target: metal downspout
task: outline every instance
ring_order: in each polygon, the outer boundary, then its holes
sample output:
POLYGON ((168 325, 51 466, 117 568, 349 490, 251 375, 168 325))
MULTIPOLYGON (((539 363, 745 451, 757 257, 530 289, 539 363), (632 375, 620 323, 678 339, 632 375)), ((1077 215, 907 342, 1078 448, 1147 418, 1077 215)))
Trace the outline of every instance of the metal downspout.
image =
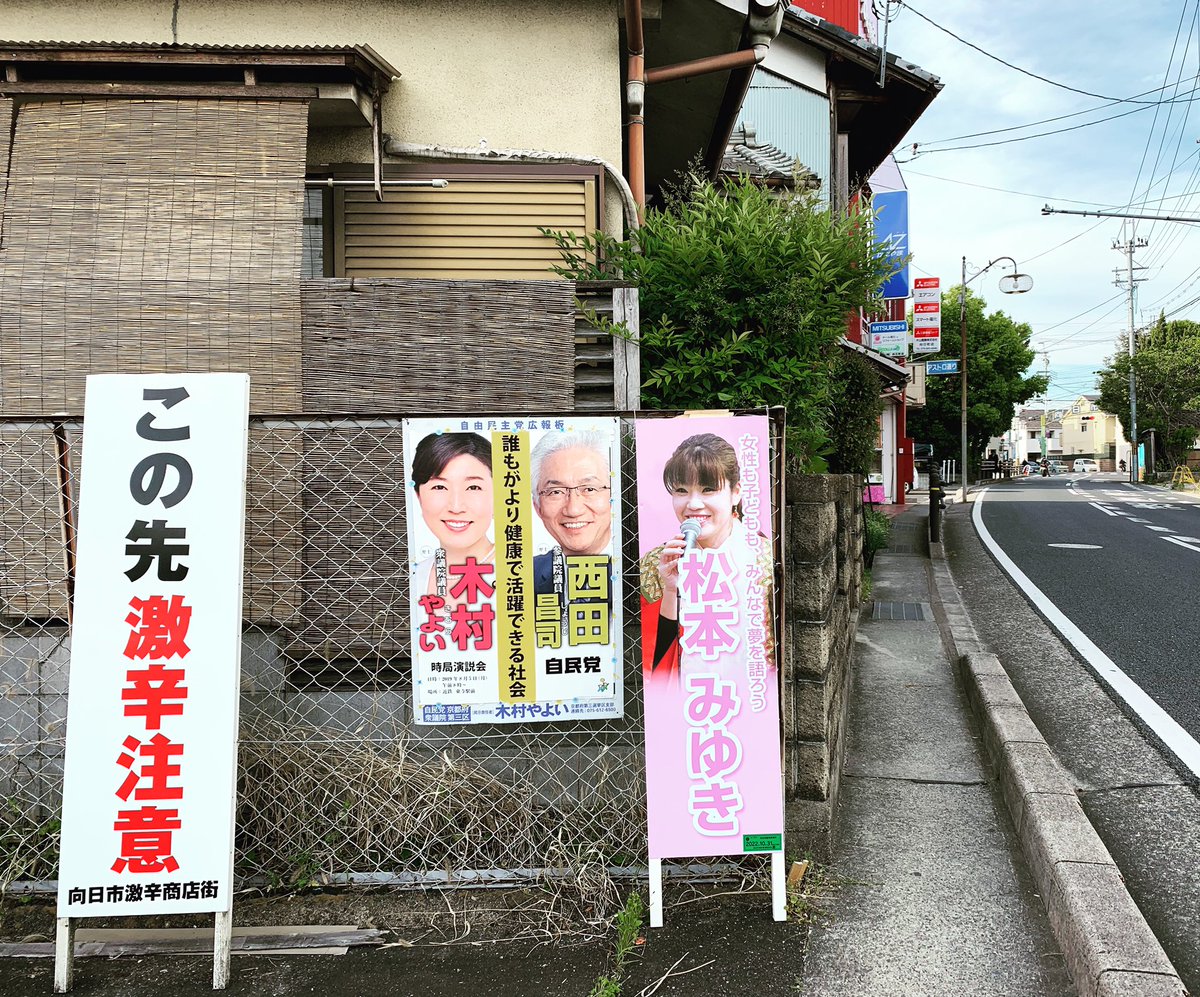
POLYGON ((644 212, 646 200, 645 191, 644 128, 645 67, 641 0, 625 0, 625 16, 628 54, 627 61, 627 80, 625 90, 627 121, 628 175, 630 187, 640 219, 644 212))
POLYGON ((755 67, 766 58, 771 44, 781 31, 784 14, 791 0, 750 0, 743 35, 743 47, 732 53, 708 57, 645 71, 641 0, 624 0, 628 56, 626 91, 628 167, 629 184, 640 213, 644 212, 646 196, 645 191, 644 101, 646 86, 715 72, 732 71, 731 79, 718 116, 718 123, 728 119, 728 127, 723 134, 713 133, 707 167, 714 175, 733 127, 733 118, 744 99, 755 67))

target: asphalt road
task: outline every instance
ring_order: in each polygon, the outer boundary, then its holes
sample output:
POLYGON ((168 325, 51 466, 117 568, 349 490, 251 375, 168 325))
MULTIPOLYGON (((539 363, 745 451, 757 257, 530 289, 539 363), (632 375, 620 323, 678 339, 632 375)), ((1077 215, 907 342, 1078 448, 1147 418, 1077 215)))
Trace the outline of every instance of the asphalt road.
MULTIPOLYGON (((1200 993, 1200 803, 1195 777, 1164 751, 1159 741, 1097 678, 1091 667, 1049 624, 1041 609, 1009 579, 977 534, 971 518, 975 503, 950 506, 944 523, 948 564, 979 636, 1001 660, 1032 717, 1074 783, 1086 813, 1118 865, 1137 904, 1191 992, 1200 993)), ((1200 668, 1196 623, 1186 619, 1199 603, 1200 553, 1159 537, 1200 536, 1200 504, 1177 508, 1169 495, 1124 486, 1116 475, 1060 476, 1000 483, 988 489, 981 507, 983 524, 1003 550, 1081 631, 1130 675, 1158 684, 1156 699, 1182 723, 1197 723, 1195 677, 1200 668)))
POLYGON ((1200 513, 1200 503, 1155 490, 1130 486, 1116 475, 1096 474, 1023 479, 1013 484, 989 488, 982 509, 984 525, 1003 550, 1044 594, 1194 739, 1200 739, 1200 513))

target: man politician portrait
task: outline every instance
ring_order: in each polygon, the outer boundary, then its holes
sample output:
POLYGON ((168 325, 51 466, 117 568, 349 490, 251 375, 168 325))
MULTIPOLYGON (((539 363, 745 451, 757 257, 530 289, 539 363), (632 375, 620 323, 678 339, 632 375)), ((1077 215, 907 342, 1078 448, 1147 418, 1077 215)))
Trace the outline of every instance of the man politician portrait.
POLYGON ((563 574, 563 558, 579 555, 610 554, 612 519, 609 442, 605 434, 593 431, 548 433, 535 445, 531 453, 531 469, 534 508, 557 546, 534 558, 534 591, 538 594, 555 592, 555 562, 559 565, 559 579, 563 574))

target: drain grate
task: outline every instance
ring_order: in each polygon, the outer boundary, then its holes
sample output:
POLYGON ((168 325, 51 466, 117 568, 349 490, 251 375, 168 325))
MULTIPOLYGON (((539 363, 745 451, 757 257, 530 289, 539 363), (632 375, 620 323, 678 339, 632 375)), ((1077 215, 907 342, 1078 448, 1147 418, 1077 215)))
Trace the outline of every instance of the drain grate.
POLYGON ((926 603, 915 603, 888 601, 874 601, 871 619, 880 620, 907 621, 914 622, 932 620, 933 616, 930 605, 926 603))

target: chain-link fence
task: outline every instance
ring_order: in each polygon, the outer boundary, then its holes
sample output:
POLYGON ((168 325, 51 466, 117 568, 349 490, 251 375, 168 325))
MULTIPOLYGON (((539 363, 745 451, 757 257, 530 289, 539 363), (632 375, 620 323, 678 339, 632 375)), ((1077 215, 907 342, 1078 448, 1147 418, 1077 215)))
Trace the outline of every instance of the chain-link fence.
MULTIPOLYGON (((640 651, 636 571, 625 571, 625 715, 618 719, 550 723, 524 728, 502 725, 418 726, 412 720, 404 485, 400 418, 254 418, 250 426, 236 871, 241 879, 280 884, 322 882, 456 883, 513 881, 544 871, 643 866, 646 846, 640 651)), ((53 880, 56 874, 69 649, 69 538, 81 423, 0 420, 0 884, 53 880)), ((622 429, 625 562, 631 568, 637 556, 632 419, 622 429)), ((779 421, 772 423, 772 449, 779 454, 779 421)))

